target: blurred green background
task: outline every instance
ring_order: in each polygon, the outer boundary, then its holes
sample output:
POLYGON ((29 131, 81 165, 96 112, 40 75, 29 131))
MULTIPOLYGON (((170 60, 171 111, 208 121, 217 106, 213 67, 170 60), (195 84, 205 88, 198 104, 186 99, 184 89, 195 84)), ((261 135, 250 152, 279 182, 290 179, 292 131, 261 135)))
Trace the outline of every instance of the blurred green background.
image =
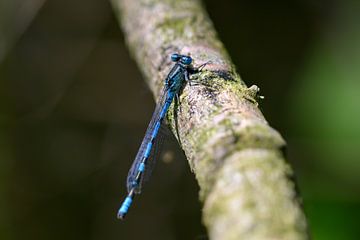
MULTIPOLYGON (((198 187, 183 155, 172 136, 164 151, 168 158, 159 161, 151 181, 136 202, 125 222, 116 220, 116 211, 124 196, 126 175, 142 138, 154 107, 152 96, 124 44, 124 40, 108 1, 64 0, 1 0, 0 8, 0 240, 35 239, 207 239, 206 232, 201 223, 201 205, 198 200, 198 187)), ((270 124, 280 131, 288 142, 288 157, 295 172, 314 240, 360 239, 359 215, 360 211, 360 0, 251 1, 225 0, 221 1, 207 0, 205 4, 221 39, 225 44, 243 79, 248 85, 257 84, 265 97, 260 106, 270 124)))

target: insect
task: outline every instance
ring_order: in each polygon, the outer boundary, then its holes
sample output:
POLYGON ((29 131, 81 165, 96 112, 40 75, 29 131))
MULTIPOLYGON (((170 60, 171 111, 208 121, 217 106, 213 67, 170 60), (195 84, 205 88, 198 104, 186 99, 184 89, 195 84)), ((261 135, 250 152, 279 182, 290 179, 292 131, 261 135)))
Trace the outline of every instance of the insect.
POLYGON ((117 217, 120 219, 124 219, 131 205, 136 194, 140 194, 144 181, 148 179, 155 161, 154 154, 162 137, 159 131, 163 124, 165 116, 173 100, 179 101, 179 93, 184 82, 190 82, 190 75, 199 72, 208 62, 203 64, 196 68, 192 66, 192 59, 190 56, 173 53, 171 56, 171 60, 175 63, 165 79, 165 83, 162 94, 153 114, 140 147, 127 176, 127 188, 128 194, 118 211, 117 217))

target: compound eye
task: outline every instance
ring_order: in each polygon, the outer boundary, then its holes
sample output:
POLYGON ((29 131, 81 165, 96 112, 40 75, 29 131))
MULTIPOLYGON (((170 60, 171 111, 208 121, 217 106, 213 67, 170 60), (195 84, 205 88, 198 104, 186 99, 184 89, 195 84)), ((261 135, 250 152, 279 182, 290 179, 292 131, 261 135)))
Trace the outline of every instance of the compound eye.
POLYGON ((174 53, 171 55, 171 59, 174 63, 175 62, 179 61, 180 57, 180 55, 176 53, 174 53))
POLYGON ((192 62, 192 58, 188 56, 184 56, 181 58, 181 62, 186 65, 190 65, 192 62))

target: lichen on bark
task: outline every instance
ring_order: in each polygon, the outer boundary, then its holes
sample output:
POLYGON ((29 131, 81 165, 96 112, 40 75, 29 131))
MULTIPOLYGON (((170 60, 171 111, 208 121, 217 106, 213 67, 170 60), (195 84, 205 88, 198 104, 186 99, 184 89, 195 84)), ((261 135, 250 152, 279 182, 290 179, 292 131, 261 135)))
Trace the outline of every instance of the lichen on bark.
POLYGON ((308 239, 306 220, 300 205, 294 184, 291 179, 292 171, 286 161, 282 150, 286 144, 279 133, 270 127, 258 108, 258 87, 254 86, 248 88, 239 76, 200 1, 196 0, 110 0, 124 32, 126 41, 132 54, 139 66, 156 98, 162 88, 164 79, 171 66, 171 62, 168 56, 173 52, 192 55, 196 66, 211 60, 202 72, 191 76, 195 84, 185 86, 180 97, 181 107, 175 108, 175 118, 172 104, 167 117, 170 126, 174 133, 176 122, 178 127, 178 139, 200 186, 200 198, 204 203, 203 220, 208 230, 210 238, 214 240, 247 239, 308 239))

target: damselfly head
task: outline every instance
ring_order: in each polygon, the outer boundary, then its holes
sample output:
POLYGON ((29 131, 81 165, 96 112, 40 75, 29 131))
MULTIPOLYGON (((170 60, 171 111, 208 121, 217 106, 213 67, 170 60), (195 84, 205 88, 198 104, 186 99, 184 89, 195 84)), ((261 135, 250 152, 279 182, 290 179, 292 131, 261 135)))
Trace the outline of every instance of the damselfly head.
POLYGON ((185 65, 190 65, 192 62, 192 58, 190 56, 182 55, 181 55, 177 53, 173 53, 171 56, 171 60, 174 62, 176 62, 181 61, 179 62, 185 65))

